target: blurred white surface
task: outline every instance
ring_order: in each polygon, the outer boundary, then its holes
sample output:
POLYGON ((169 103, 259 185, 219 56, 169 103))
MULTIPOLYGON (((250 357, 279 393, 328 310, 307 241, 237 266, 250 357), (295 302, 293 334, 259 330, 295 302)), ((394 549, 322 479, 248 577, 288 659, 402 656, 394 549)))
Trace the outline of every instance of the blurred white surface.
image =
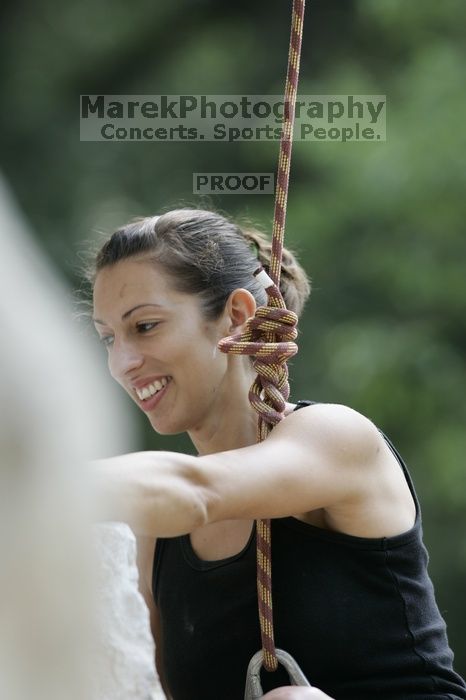
MULTIPOLYGON (((5 184, 0 178, 0 619, 0 698, 7 700, 85 700, 90 697, 95 679, 89 663, 93 643, 92 626, 95 621, 96 581, 102 573, 94 559, 93 523, 97 505, 90 485, 88 460, 135 450, 134 429, 110 381, 101 371, 96 349, 72 321, 71 293, 36 245, 5 184)), ((130 586, 135 590, 134 569, 129 565, 131 576, 122 583, 135 618, 135 631, 140 633, 147 615, 130 586)), ((111 557, 105 557, 109 586, 116 590, 118 584, 121 529, 118 532, 115 566, 110 566, 111 557)), ((148 678, 146 638, 135 671, 148 678)), ((149 700, 148 695, 134 695, 124 700, 149 700)), ((138 657, 136 636, 131 661, 138 657)), ((120 611, 115 624, 121 624, 120 611)), ((108 625, 113 624, 108 611, 108 625)))

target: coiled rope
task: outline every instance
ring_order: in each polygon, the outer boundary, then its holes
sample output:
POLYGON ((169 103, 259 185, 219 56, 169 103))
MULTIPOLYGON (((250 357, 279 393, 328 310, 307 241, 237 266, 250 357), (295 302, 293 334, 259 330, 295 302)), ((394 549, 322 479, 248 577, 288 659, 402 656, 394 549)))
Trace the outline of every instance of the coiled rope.
MULTIPOLYGON (((258 414, 257 442, 263 441, 275 425, 283 419, 289 392, 287 360, 298 352, 298 347, 294 341, 297 336, 297 315, 287 309, 279 289, 287 203, 295 109, 300 61, 305 0, 293 0, 291 30, 284 100, 284 120, 281 136, 275 202, 271 258, 269 274, 261 267, 254 273, 267 291, 268 305, 258 307, 254 318, 248 320, 244 333, 223 338, 217 347, 224 353, 251 355, 254 359, 253 365, 258 375, 249 391, 249 401, 258 414)), ((263 664, 268 671, 276 670, 278 663, 274 639, 272 599, 271 560, 271 535, 270 520, 258 520, 256 524, 257 572, 258 603, 263 655, 263 664)))

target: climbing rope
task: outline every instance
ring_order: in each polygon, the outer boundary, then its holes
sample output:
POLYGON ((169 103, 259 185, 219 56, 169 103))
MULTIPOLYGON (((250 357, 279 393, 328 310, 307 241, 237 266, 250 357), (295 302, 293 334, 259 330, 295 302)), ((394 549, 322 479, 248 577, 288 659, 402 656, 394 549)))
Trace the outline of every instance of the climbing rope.
MULTIPOLYGON (((279 287, 284 236, 296 98, 299 72, 305 0, 293 0, 291 30, 284 100, 284 120, 281 136, 275 202, 271 258, 269 275, 261 266, 254 274, 267 291, 268 305, 258 307, 254 318, 248 320, 244 333, 222 339, 217 347, 224 353, 252 355, 257 376, 249 392, 249 401, 258 414, 257 442, 263 441, 275 425, 283 419, 289 392, 287 360, 298 352, 295 341, 297 334, 297 315, 286 309, 279 287)), ((263 664, 268 671, 276 670, 278 662, 274 639, 272 599, 271 556, 271 533, 270 520, 258 520, 256 524, 257 580, 259 615, 262 642, 263 664)))

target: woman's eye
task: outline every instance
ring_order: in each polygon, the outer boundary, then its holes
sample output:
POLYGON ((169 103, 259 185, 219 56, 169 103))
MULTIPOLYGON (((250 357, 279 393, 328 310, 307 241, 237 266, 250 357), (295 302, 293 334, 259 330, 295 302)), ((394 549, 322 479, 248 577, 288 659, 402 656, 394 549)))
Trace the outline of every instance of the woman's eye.
MULTIPOLYGON (((137 325, 138 330, 139 329, 142 328, 146 326, 150 326, 152 327, 156 326, 158 322, 147 322, 145 323, 141 323, 137 325)), ((150 330, 151 330, 151 328, 147 329, 150 330)))
MULTIPOLYGON (((158 325, 158 322, 147 322, 145 323, 136 324, 138 325, 135 327, 143 333, 149 330, 158 325)), ((110 347, 110 343, 113 339, 113 336, 105 336, 99 339, 102 344, 106 347, 110 347)))

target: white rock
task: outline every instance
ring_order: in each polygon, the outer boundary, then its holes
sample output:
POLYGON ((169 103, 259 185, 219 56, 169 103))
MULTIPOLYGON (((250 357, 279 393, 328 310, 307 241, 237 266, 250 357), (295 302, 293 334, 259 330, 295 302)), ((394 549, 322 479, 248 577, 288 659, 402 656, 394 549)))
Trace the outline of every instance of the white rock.
POLYGON ((125 523, 103 523, 95 526, 96 551, 99 559, 98 584, 99 606, 98 657, 100 664, 99 672, 94 676, 97 680, 96 697, 100 700, 161 700, 165 697, 155 671, 155 649, 150 627, 149 612, 143 598, 138 589, 138 570, 136 564, 136 539, 131 529, 125 523))

